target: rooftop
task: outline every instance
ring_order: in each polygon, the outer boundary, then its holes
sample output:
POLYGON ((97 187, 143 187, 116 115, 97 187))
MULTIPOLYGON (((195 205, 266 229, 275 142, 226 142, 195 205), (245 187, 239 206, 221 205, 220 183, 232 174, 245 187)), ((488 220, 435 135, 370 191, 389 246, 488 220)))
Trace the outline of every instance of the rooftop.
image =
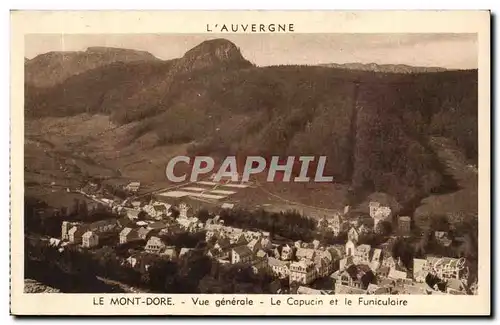
POLYGON ((269 257, 268 260, 268 264, 271 266, 285 267, 289 265, 289 262, 282 261, 278 259, 271 257, 269 257))
POLYGON ((355 249, 358 251, 365 252, 369 252, 371 250, 371 246, 366 244, 362 244, 364 245, 360 245, 355 249))
POLYGON ((252 251, 245 245, 241 245, 243 246, 240 246, 233 248, 233 250, 236 254, 244 256, 252 255, 252 251))
POLYGON ((154 210, 159 212, 161 211, 165 211, 167 210, 165 205, 155 205, 153 206, 154 210))

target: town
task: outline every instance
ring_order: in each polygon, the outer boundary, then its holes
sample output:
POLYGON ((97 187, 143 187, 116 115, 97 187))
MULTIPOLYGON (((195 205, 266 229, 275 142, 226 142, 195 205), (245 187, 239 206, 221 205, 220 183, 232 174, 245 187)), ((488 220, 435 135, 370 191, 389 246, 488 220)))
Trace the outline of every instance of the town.
MULTIPOLYGON (((328 234, 328 236, 313 235, 311 241, 293 240, 280 235, 276 229, 260 229, 253 227, 238 226, 236 203, 218 202, 236 191, 246 190, 249 184, 237 183, 227 180, 221 182, 201 181, 195 184, 142 197, 137 194, 141 186, 140 182, 132 182, 124 187, 129 197, 124 200, 91 194, 80 189, 79 192, 99 203, 100 209, 107 211, 106 218, 89 222, 68 220, 61 220, 60 237, 48 238, 48 245, 62 254, 67 250, 94 251, 104 247, 113 247, 121 251, 120 267, 147 271, 156 260, 181 261, 195 254, 201 255, 219 267, 241 267, 230 270, 249 269, 252 274, 266 277, 268 293, 332 294, 476 294, 478 284, 470 278, 467 257, 449 256, 430 254, 408 256, 403 251, 407 241, 412 238, 412 219, 408 216, 393 215, 391 208, 375 201, 370 201, 368 214, 364 218, 352 216, 349 206, 328 217, 324 216, 313 221, 314 234, 328 234), (183 242, 171 238, 196 238, 191 244, 183 247, 183 242), (217 207, 207 211, 209 205, 217 207)), ((446 231, 432 231, 432 238, 445 247, 451 245, 452 240, 446 231)))

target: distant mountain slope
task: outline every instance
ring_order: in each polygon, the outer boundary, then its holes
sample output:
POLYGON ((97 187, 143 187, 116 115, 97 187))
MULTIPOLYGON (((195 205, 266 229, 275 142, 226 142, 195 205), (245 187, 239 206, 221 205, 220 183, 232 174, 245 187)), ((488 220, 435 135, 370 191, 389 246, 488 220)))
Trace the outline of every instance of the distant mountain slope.
POLYGON ((418 73, 439 72, 446 71, 446 68, 434 67, 418 67, 401 64, 383 64, 369 63, 365 64, 361 63, 346 63, 342 64, 334 63, 330 63, 326 64, 322 64, 319 66, 341 69, 355 70, 366 71, 378 72, 389 73, 418 73))
POLYGON ((30 60, 25 59, 25 82, 36 87, 48 87, 53 86, 63 81, 70 76, 79 74, 85 71, 111 63, 116 62, 149 61, 154 61, 159 60, 151 54, 147 52, 127 49, 104 47, 90 47, 85 51, 61 52, 50 52, 41 54, 30 60))
POLYGON ((43 90, 26 87, 26 115, 31 118, 46 116, 64 116, 82 113, 102 113, 110 115, 113 121, 119 124, 135 122, 127 136, 127 144, 146 134, 156 134, 159 145, 189 144, 188 154, 205 154, 222 157, 228 155, 246 156, 252 154, 265 155, 326 155, 328 159, 327 172, 335 177, 335 181, 349 184, 362 196, 371 192, 387 192, 404 203, 451 186, 445 179, 444 169, 428 141, 430 135, 452 138, 472 162, 477 161, 477 71, 448 71, 436 73, 386 73, 307 66, 280 66, 259 68, 244 59, 236 46, 229 41, 220 39, 204 42, 177 60, 116 63, 86 71, 68 78, 61 85, 43 90))

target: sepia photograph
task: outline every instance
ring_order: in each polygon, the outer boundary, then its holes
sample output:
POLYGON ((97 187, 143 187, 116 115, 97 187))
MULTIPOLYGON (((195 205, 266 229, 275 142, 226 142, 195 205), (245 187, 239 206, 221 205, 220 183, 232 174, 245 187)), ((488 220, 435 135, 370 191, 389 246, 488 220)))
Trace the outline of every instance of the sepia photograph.
POLYGON ((319 308, 323 303, 352 305, 362 308, 408 305, 410 295, 442 300, 455 296, 489 296, 490 289, 481 270, 490 266, 479 254, 490 249, 479 242, 491 234, 479 225, 489 222, 489 214, 480 215, 479 171, 489 173, 489 165, 479 168, 480 132, 489 132, 489 125, 480 125, 480 43, 478 32, 301 32, 296 22, 266 19, 265 23, 222 24, 222 20, 206 20, 198 33, 94 33, 25 33, 22 40, 23 50, 15 54, 24 59, 22 79, 23 140, 22 202, 22 232, 21 268, 22 296, 92 294, 92 304, 114 306, 165 305, 200 306, 212 304, 196 295, 222 295, 212 306, 266 304, 282 299, 287 308, 319 308), (190 297, 170 303, 179 293, 190 297), (158 298, 141 302, 140 294, 158 298))
POLYGON ((239 35, 228 38, 191 35, 64 35, 26 35, 25 82, 25 291, 30 292, 289 293, 312 294, 476 294, 477 289, 477 40, 475 34, 399 34, 239 35), (194 159, 172 165, 178 175, 189 173, 189 179, 176 183, 167 177, 165 167, 177 155, 194 159), (318 159, 324 156, 323 175, 331 175, 327 181, 315 182, 318 159), (298 177, 304 165, 308 181, 285 180, 286 172, 298 177), (265 163, 258 167, 258 159, 247 164, 249 157, 261 157, 265 163), (244 171, 260 168, 242 181, 244 171), (272 180, 267 179, 271 170, 276 174, 272 180))

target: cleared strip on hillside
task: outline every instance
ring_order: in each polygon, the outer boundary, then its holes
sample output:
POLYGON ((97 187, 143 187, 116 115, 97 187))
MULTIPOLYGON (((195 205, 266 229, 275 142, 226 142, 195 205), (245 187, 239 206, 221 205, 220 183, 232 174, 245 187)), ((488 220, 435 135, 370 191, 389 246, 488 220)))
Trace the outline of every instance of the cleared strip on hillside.
POLYGON ((219 185, 218 183, 207 181, 198 181, 197 184, 206 185, 213 185, 211 186, 219 185))
POLYGON ((226 187, 239 188, 243 189, 241 188, 248 188, 249 186, 250 185, 238 184, 220 184, 220 185, 226 187))
POLYGON ((161 193, 159 195, 167 197, 181 198, 182 197, 188 196, 207 199, 218 200, 225 198, 226 196, 217 195, 209 194, 205 194, 192 192, 184 191, 180 190, 182 191, 169 191, 161 193))
POLYGON ((201 192, 209 190, 209 189, 197 187, 184 187, 180 190, 184 190, 197 192, 201 192))
POLYGON ((238 193, 234 191, 222 190, 211 190, 210 193, 219 194, 227 195, 231 195, 236 193, 238 193))

